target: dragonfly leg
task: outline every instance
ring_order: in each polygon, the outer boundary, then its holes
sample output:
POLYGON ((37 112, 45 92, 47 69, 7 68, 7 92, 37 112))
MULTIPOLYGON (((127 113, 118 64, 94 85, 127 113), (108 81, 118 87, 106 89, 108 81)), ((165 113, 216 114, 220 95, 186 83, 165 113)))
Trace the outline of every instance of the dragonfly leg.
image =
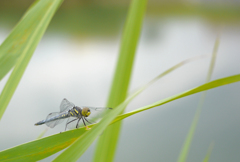
POLYGON ((82 119, 80 117, 77 123, 76 128, 78 128, 79 121, 82 119))
POLYGON ((66 123, 65 131, 66 131, 67 125, 72 122, 78 119, 75 119, 66 123))
POLYGON ((94 123, 89 122, 84 116, 84 118, 88 123, 92 124, 94 123))
POLYGON ((86 125, 84 120, 83 118, 83 122, 86 128, 86 125))
POLYGON ((83 120, 83 122, 86 128, 86 130, 87 130, 91 129, 87 126, 86 125, 84 119, 87 121, 85 117, 83 120))

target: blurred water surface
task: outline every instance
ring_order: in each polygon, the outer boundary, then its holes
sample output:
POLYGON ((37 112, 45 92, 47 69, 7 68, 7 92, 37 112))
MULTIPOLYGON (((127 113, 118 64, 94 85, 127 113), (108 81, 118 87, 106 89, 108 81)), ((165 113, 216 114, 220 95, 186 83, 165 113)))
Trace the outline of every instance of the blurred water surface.
MULTIPOLYGON (((51 112, 59 111, 59 106, 62 99, 66 98, 77 105, 105 106, 110 88, 117 59, 120 43, 122 23, 120 20, 118 32, 110 36, 82 36, 65 33, 61 33, 51 30, 46 33, 38 46, 0 123, 0 151, 35 139, 47 126, 33 126, 38 121, 44 119, 51 112)), ((145 20, 134 66, 130 89, 130 91, 146 83, 165 70, 185 59, 204 54, 211 54, 216 37, 216 24, 212 24, 202 18, 180 17, 162 18, 148 15, 145 20)), ((130 161, 163 161, 174 162, 177 158, 190 126, 201 94, 196 94, 132 116, 124 120, 115 162, 130 161)), ((239 98, 240 82, 208 91, 200 119, 189 154, 188 161, 202 161, 211 142, 214 141, 214 146, 210 161, 218 162, 233 161, 239 161, 240 141, 239 117, 240 113, 240 102, 239 98)), ((186 65, 163 78, 139 95, 125 110, 129 111, 144 106, 204 83, 210 61, 210 57, 186 65)), ((239 47, 240 33, 239 26, 228 24, 222 29, 221 41, 212 80, 232 75, 239 74, 240 45, 239 47)), ((0 43, 6 38, 12 28, 0 23, 0 43)), ((94 150, 92 145, 81 158, 80 161, 91 161, 94 150)), ((61 124, 53 129, 49 129, 45 136, 51 135, 64 130, 65 124, 61 124)), ((0 90, 2 90, 10 74, 0 82, 0 90)), ((44 162, 52 159, 57 155, 53 155, 44 162)))

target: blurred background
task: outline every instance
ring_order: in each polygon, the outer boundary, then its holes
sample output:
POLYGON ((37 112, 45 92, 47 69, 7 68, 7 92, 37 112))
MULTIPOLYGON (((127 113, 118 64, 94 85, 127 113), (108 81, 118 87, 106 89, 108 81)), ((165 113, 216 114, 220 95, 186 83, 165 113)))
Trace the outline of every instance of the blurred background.
MULTIPOLYGON (((62 99, 66 98, 76 105, 105 106, 110 88, 117 60, 121 36, 130 0, 66 0, 53 18, 47 31, 40 42, 0 123, 0 151, 24 143, 35 140, 47 126, 34 126, 35 123, 45 118, 51 112, 57 112, 62 99)), ((130 87, 130 91, 146 83, 162 72, 185 59, 195 56, 212 53, 218 29, 222 26, 220 44, 212 80, 233 75, 239 74, 240 70, 240 0, 234 0, 230 1, 214 0, 209 1, 201 0, 164 1, 160 0, 149 0, 140 40, 136 55, 130 87)), ((145 111, 124 119, 115 162, 130 161, 159 161, 176 162, 182 146, 191 124, 200 98, 200 94, 195 94, 152 109, 145 111)), ((207 95, 191 147, 187 161, 199 162, 203 160, 212 141, 214 146, 210 159, 211 162, 237 162, 240 158, 240 102, 239 97, 240 83, 235 83, 207 91, 207 95)), ((158 81, 137 97, 127 107, 126 112, 136 109, 200 85, 205 82, 210 62, 210 56, 203 59, 190 63, 180 68, 158 81)), ((32 2, 31 0, 0 0, 0 44, 8 35, 32 2)), ((92 161, 95 142, 78 161, 92 161)), ((65 123, 47 131, 45 137, 64 130, 65 123)), ((0 90, 2 90, 9 76, 9 73, 0 83, 0 90)), ((42 161, 49 161, 57 157, 54 155, 42 161)))

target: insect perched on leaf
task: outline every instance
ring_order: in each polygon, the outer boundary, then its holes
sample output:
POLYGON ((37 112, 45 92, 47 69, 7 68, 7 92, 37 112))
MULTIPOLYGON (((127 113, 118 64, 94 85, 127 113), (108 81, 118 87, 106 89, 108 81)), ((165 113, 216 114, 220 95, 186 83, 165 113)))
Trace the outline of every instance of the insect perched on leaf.
POLYGON ((65 98, 64 98, 61 103, 60 108, 60 112, 53 112, 48 115, 46 119, 38 122, 34 125, 39 125, 46 124, 48 127, 53 128, 57 125, 64 121, 67 117, 68 119, 68 120, 65 127, 65 132, 67 128, 67 127, 71 129, 71 125, 75 125, 73 126, 77 128, 82 124, 79 124, 81 120, 87 130, 90 129, 87 125, 88 123, 91 124, 98 122, 108 111, 112 109, 113 108, 103 107, 97 107, 81 106, 79 107, 70 102, 65 98))

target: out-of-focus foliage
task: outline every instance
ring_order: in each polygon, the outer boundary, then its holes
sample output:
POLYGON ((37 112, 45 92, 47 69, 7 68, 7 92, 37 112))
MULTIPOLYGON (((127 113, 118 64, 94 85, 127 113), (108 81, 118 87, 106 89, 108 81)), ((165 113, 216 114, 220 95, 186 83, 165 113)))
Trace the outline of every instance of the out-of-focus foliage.
MULTIPOLYGON (((102 0, 98 1, 94 0, 89 1, 81 0, 71 0, 67 1, 64 1, 63 4, 54 17, 51 23, 49 30, 56 32, 55 31, 72 33, 72 34, 80 36, 86 36, 90 35, 95 36, 99 35, 110 36, 118 34, 119 30, 122 26, 126 16, 127 11, 130 1, 126 0, 123 1, 119 0, 114 1, 108 0, 102 0)), ((212 23, 238 23, 240 19, 240 3, 228 1, 224 2, 220 1, 208 2, 201 1, 196 2, 186 1, 175 1, 149 0, 146 14, 148 16, 161 17, 170 17, 172 16, 177 17, 181 16, 194 17, 199 17, 203 18, 212 23)), ((26 0, 22 1, 14 0, 9 1, 7 0, 0 0, 0 22, 6 21, 8 25, 12 26, 16 23, 27 8, 32 2, 31 0, 26 0)))
MULTIPOLYGON (((189 131, 186 138, 180 154, 178 160, 178 162, 185 162, 187 158, 187 156, 189 152, 191 143, 194 136, 195 131, 197 127, 197 123, 198 123, 201 112, 206 96, 207 91, 203 91, 205 92, 202 92, 198 105, 194 118, 189 131)), ((220 38, 219 35, 216 39, 213 51, 211 62, 209 67, 208 74, 206 78, 206 83, 210 81, 213 73, 213 71, 215 64, 217 56, 218 47, 219 47, 220 38)))
MULTIPOLYGON (((140 35, 145 14, 147 4, 147 0, 132 0, 123 32, 121 43, 118 60, 109 96, 107 106, 115 108, 125 100, 127 96, 129 90, 128 90, 135 58, 136 48, 137 50, 140 35)), ((115 156, 119 137, 121 129, 121 122, 116 123, 116 124, 109 126, 99 138, 97 143, 96 148, 94 159, 95 162, 109 162, 113 161, 115 156)), ((121 111, 123 112, 125 108, 121 111)))
POLYGON ((1 43, 0 50, 0 81, 14 66, 14 68, 4 88, 1 93, 0 98, 0 119, 1 119, 12 97, 31 58, 36 48, 53 16, 59 6, 62 2, 62 0, 50 0, 52 1, 45 0, 37 1, 32 5, 19 22, 2 44, 1 43))

